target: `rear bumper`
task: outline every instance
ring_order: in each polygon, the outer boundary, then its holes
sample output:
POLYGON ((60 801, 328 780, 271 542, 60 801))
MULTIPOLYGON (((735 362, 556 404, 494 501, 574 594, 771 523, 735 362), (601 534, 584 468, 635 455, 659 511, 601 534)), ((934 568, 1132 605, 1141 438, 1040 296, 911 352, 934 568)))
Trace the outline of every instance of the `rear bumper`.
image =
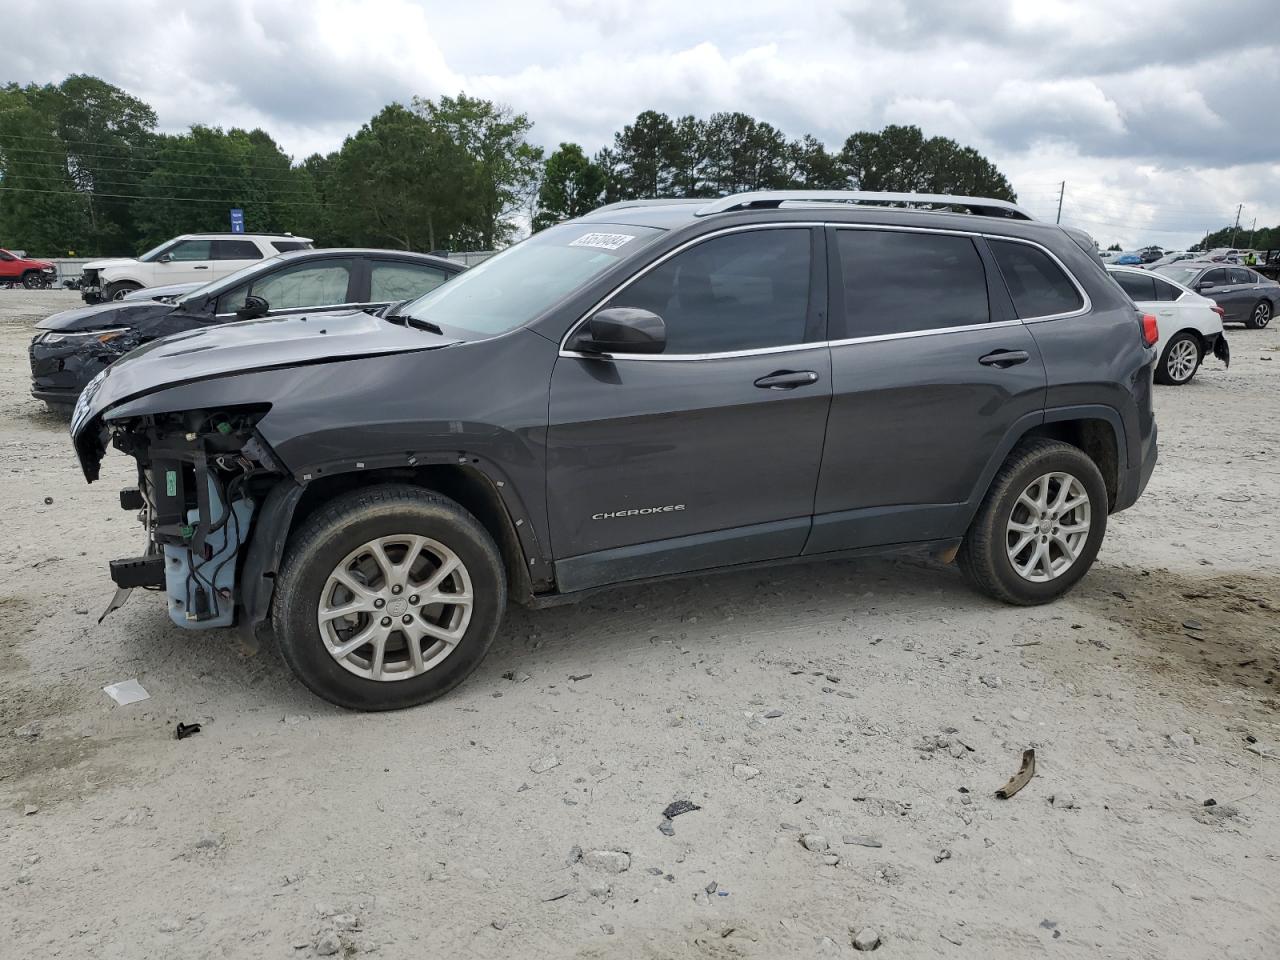
POLYGON ((1158 460, 1158 427, 1153 422, 1149 436, 1142 446, 1141 459, 1137 467, 1122 467, 1118 479, 1116 499, 1112 512, 1118 512, 1132 506, 1139 498, 1146 488, 1158 460))

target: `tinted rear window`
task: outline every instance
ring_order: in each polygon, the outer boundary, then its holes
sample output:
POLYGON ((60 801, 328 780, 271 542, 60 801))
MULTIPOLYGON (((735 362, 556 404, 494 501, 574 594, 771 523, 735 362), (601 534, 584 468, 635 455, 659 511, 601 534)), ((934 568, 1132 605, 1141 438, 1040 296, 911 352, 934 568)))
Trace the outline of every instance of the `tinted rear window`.
POLYGON ((303 241, 271 241, 271 245, 279 252, 284 252, 303 249, 311 249, 313 244, 303 241))
POLYGON ((219 260, 260 260, 262 255, 256 243, 246 240, 216 240, 213 244, 213 258, 219 260))
POLYGON ((1165 281, 1152 278, 1155 285, 1156 295, 1156 299, 1160 301, 1176 301, 1181 297, 1184 291, 1180 288, 1171 283, 1165 281))
POLYGON ((1117 271, 1111 274, 1134 302, 1142 302, 1155 301, 1157 298, 1155 281, 1152 277, 1117 271))
POLYGON ((990 319, 986 279, 981 258, 971 239, 961 236, 869 230, 838 230, 837 243, 843 277, 845 308, 844 329, 832 331, 834 339, 905 333, 985 323, 990 319))
POLYGON ((1064 272, 1043 250, 1029 244, 1000 240, 988 240, 1020 318, 1025 319, 1057 315, 1078 310, 1084 305, 1081 294, 1064 272))

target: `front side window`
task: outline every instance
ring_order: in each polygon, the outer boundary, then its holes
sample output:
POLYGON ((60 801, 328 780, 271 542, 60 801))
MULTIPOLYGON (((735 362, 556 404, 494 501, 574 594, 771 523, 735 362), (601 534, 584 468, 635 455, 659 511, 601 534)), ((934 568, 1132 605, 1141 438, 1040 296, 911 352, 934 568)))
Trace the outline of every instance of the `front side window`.
POLYGON ((246 240, 218 240, 213 242, 213 251, 214 259, 221 260, 260 260, 262 255, 256 243, 246 240))
POLYGON ((1029 244, 1005 240, 988 240, 989 245, 994 255, 1020 318, 1031 319, 1070 313, 1083 308, 1083 297, 1070 279, 1051 257, 1042 250, 1029 244))
POLYGON ((724 353, 804 343, 808 311, 812 234, 809 228, 778 228, 738 232, 711 238, 681 252, 652 269, 613 297, 605 306, 647 309, 663 318, 666 329, 666 354, 724 353))
POLYGON ((1150 302, 1157 300, 1155 281, 1153 277, 1123 272, 1117 272, 1112 275, 1134 302, 1150 302))
POLYGON ((373 261, 370 270, 370 288, 369 303, 395 302, 419 297, 444 283, 449 277, 444 271, 436 267, 418 264, 388 261, 373 261))
POLYGON ((205 261, 212 259, 211 254, 211 240, 186 240, 173 247, 168 253, 171 260, 176 262, 205 261))
POLYGON ((437 324, 449 333, 482 337, 495 336, 524 326, 614 266, 634 256, 665 231, 657 228, 633 225, 567 223, 545 229, 487 259, 419 298, 400 311, 401 315, 437 324))
POLYGON ((986 323, 990 318, 986 277, 981 258, 971 238, 938 234, 868 230, 838 230, 837 245, 843 276, 845 310, 844 329, 833 331, 833 339, 906 333, 986 323))
POLYGON ((348 289, 352 272, 352 260, 335 260, 313 261, 284 268, 254 280, 224 295, 219 301, 218 310, 220 314, 233 313, 243 307, 247 296, 257 296, 267 301, 270 310, 274 311, 336 305, 348 302, 348 289))
POLYGON ((6 251, 0 250, 0 261, 9 261, 17 259, 6 251))
POLYGON ((1229 272, 1225 269, 1220 268, 1207 271, 1199 282, 1203 284, 1208 284, 1218 286, 1227 285, 1229 282, 1229 272))

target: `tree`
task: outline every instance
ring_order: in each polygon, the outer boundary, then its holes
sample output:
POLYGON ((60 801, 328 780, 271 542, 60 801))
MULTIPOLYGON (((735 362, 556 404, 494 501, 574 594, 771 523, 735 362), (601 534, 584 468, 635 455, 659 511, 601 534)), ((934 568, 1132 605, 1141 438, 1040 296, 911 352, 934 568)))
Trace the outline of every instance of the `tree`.
POLYGON ((673 176, 673 160, 677 152, 675 126, 667 115, 650 110, 643 112, 614 136, 613 153, 616 158, 615 175, 617 179, 616 193, 624 199, 665 197, 671 195, 673 176))
POLYGON ((454 188, 466 199, 468 212, 462 235, 481 249, 490 249, 511 237, 518 227, 511 217, 526 204, 536 188, 543 151, 526 140, 532 124, 526 115, 515 113, 510 107, 460 93, 457 97, 441 97, 438 102, 414 97, 413 110, 463 150, 470 159, 470 170, 456 181, 454 188))
POLYGON ((810 134, 788 145, 786 155, 787 178, 789 186, 801 189, 840 189, 843 185, 843 177, 837 159, 828 152, 823 144, 810 134))
POLYGON ((1014 201, 1016 196, 1007 180, 994 165, 971 147, 961 147, 953 140, 936 136, 926 140, 918 127, 890 125, 878 133, 861 131, 849 136, 840 152, 839 161, 847 186, 853 189, 877 191, 945 193, 984 196, 1014 201))
POLYGON ((545 165, 543 177, 537 200, 538 209, 532 220, 533 230, 540 230, 561 220, 577 217, 599 206, 606 187, 604 170, 587 158, 581 147, 573 143, 561 143, 558 149, 550 155, 545 165))
POLYGON ((1114 251, 1118 252, 1122 251, 1122 246, 1118 243, 1113 243, 1105 249, 1108 251, 1114 251))

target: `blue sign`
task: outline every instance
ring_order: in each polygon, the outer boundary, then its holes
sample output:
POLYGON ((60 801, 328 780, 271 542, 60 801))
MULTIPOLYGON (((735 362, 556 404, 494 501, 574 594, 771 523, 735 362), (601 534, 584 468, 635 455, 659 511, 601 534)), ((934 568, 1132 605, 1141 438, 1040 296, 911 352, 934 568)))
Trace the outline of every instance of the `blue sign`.
POLYGON ((231 208, 230 213, 231 233, 245 233, 244 213, 242 209, 236 208, 231 208))

